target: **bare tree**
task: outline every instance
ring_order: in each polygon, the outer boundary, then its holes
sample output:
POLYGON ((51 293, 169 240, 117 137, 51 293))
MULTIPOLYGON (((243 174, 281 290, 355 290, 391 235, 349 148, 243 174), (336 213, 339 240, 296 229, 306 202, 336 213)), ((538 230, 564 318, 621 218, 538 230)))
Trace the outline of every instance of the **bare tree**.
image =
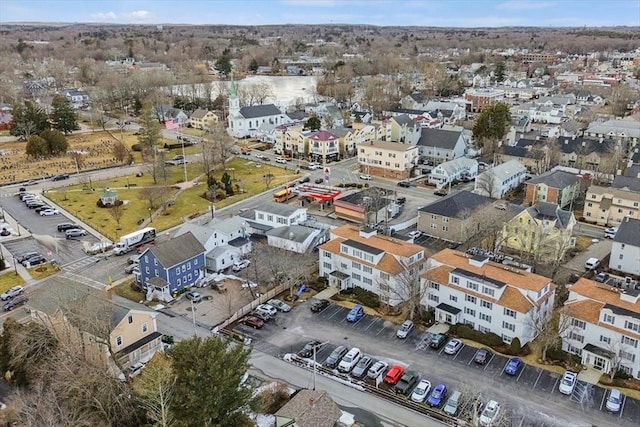
MULTIPOLYGON (((117 230, 120 230, 120 224, 123 214, 124 216, 125 211, 124 204, 120 202, 121 203, 115 203, 110 207, 109 208, 109 212, 116 222, 117 224, 117 230)), ((120 201, 115 201, 118 202, 120 201)))
POLYGON ((425 272, 426 279, 422 281, 420 276, 426 265, 426 256, 414 263, 410 265, 401 262, 403 270, 398 274, 394 276, 389 276, 389 279, 385 279, 381 276, 377 281, 383 301, 390 305, 394 302, 399 302, 406 305, 408 311, 407 315, 409 319, 413 320, 416 314, 418 313, 424 299, 429 293, 433 286, 429 279, 429 271, 425 272))
POLYGON ((130 164, 132 160, 132 156, 125 144, 120 141, 115 141, 113 147, 113 155, 116 160, 123 164, 130 164))
POLYGON ((478 194, 493 198, 500 198, 500 195, 495 194, 499 189, 497 182, 497 179, 494 172, 492 170, 488 170, 478 175, 475 182, 475 186, 474 191, 478 194))
POLYGON ((175 388, 176 377, 173 371, 170 359, 163 354, 157 353, 133 383, 133 388, 139 397, 148 418, 152 421, 154 426, 169 427, 177 425, 170 408, 171 403, 175 388))
POLYGON ((140 198, 147 201, 150 209, 155 209, 162 205, 164 200, 165 195, 168 191, 168 188, 165 186, 152 186, 148 187, 144 187, 140 193, 140 198))
POLYGON ((550 313, 544 310, 540 309, 526 320, 526 325, 532 332, 535 338, 534 345, 538 347, 541 353, 541 361, 547 361, 547 351, 551 348, 557 347, 562 342, 560 337, 565 336, 567 330, 572 327, 569 318, 561 315, 561 310, 555 310, 550 313))

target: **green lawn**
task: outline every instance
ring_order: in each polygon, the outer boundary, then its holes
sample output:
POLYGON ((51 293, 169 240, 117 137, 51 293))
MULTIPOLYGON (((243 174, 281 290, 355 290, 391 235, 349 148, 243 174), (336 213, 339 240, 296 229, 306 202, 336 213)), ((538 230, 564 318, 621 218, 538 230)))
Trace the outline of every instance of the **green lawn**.
MULTIPOLYGON (((143 196, 146 187, 154 186, 153 180, 149 173, 145 173, 141 178, 133 175, 108 179, 103 181, 93 181, 48 191, 46 195, 56 203, 112 240, 117 240, 121 236, 137 229, 139 220, 149 218, 149 202, 143 196), (125 201, 124 211, 121 217, 119 227, 110 209, 97 207, 97 202, 104 188, 109 188, 117 192, 119 199, 125 201)), ((214 206, 218 209, 271 189, 285 182, 296 179, 295 171, 269 165, 256 166, 255 162, 242 158, 232 158, 225 166, 234 183, 240 186, 244 192, 225 199, 215 201, 214 206), (267 173, 274 176, 268 190, 264 177, 267 173)), ((197 179, 197 185, 181 192, 175 199, 175 203, 164 211, 154 210, 151 225, 161 231, 180 224, 187 218, 208 213, 211 208, 211 203, 203 197, 206 191, 206 180, 201 163, 187 164, 187 174, 190 181, 197 179)), ((178 188, 173 185, 184 181, 184 167, 167 167, 167 189, 163 197, 163 202, 178 195, 178 188)), ((219 181, 224 170, 214 174, 219 181)))
POLYGON ((25 283, 21 276, 17 275, 13 267, 3 270, 0 274, 0 293, 4 292, 10 288, 17 285, 24 286, 25 283))

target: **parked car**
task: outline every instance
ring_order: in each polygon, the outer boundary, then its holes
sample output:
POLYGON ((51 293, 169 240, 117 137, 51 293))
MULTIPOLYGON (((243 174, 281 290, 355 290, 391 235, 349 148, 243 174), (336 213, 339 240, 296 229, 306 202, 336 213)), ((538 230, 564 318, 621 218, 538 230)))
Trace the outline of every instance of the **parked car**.
POLYGON ((259 318, 265 322, 267 322, 271 320, 272 318, 269 314, 264 311, 260 310, 254 310, 251 315, 259 318))
POLYGON ((260 329, 264 326, 265 322, 261 319, 255 316, 250 315, 245 317, 240 322, 255 329, 260 329))
POLYGON ((405 320, 397 331, 396 336, 401 339, 405 339, 413 329, 414 327, 414 322, 410 320, 405 320))
POLYGON ((58 215, 61 213, 56 209, 46 209, 38 213, 42 216, 49 216, 58 215))
POLYGON ((614 239, 618 231, 618 227, 608 227, 610 228, 606 228, 604 232, 604 236, 605 238, 614 239))
POLYGON ((327 367, 332 368, 336 368, 340 361, 346 354, 348 351, 345 346, 339 346, 334 349, 332 353, 327 357, 324 363, 327 367))
POLYGON ((355 378, 364 378, 367 373, 369 369, 375 361, 369 356, 364 355, 360 360, 351 372, 351 376, 355 378))
POLYGON ((434 195, 443 197, 448 195, 448 190, 444 189, 439 189, 434 191, 434 195))
POLYGON ((239 260, 241 261, 236 261, 233 265, 232 270, 236 272, 240 271, 246 268, 250 265, 250 260, 239 260))
POLYGON ((559 392, 566 395, 571 395, 575 387, 577 380, 577 373, 570 371, 566 371, 563 376, 560 382, 559 387, 559 392))
POLYGON ((433 336, 429 345, 430 347, 434 349, 438 349, 442 347, 447 340, 447 335, 443 334, 444 333, 440 333, 433 336))
POLYGON ((146 366, 144 363, 140 362, 136 362, 136 363, 130 366, 129 369, 129 377, 132 378, 138 375, 139 375, 142 370, 146 366))
POLYGON ((22 294, 24 292, 24 288, 21 286, 14 286, 9 289, 0 295, 0 299, 3 301, 6 301, 15 297, 22 294))
POLYGON ((483 410, 481 414, 479 419, 480 425, 488 427, 492 425, 497 419, 501 408, 499 403, 491 399, 486 405, 483 410))
POLYGON ((3 311, 10 311, 19 306, 25 304, 28 300, 29 299, 25 296, 18 296, 4 304, 2 308, 3 311))
POLYGON ((357 364, 362 357, 362 353, 360 349, 355 347, 350 349, 348 353, 344 356, 338 365, 338 370, 341 372, 347 373, 351 371, 357 364))
POLYGON ((600 261, 598 258, 592 257, 585 262, 585 270, 589 271, 594 270, 596 270, 600 265, 600 261))
POLYGON ((428 396, 431 389, 431 385, 430 381, 426 379, 422 379, 415 388, 412 393, 410 397, 411 400, 418 403, 422 403, 428 396))
POLYGON ((397 383, 394 387, 394 392, 405 395, 409 395, 419 380, 421 376, 417 372, 413 371, 406 371, 405 373, 397 383))
POLYGON ((401 181, 397 183, 397 187, 398 186, 405 188, 409 188, 411 186, 410 182, 406 181, 401 181))
POLYGON ((422 233, 418 230, 416 230, 408 233, 408 237, 415 239, 421 236, 422 233))
POLYGON ((308 177, 309 176, 305 177, 301 179, 300 179, 299 183, 302 184, 310 182, 310 178, 308 177))
POLYGON ((73 228, 75 229, 70 229, 65 231, 65 235, 66 239, 70 239, 71 238, 85 236, 88 234, 86 230, 78 228, 73 228))
POLYGON ((385 372, 388 367, 388 363, 383 361, 377 361, 370 367, 367 373, 367 377, 372 379, 376 379, 377 378, 385 372))
POLYGON ((322 347, 323 343, 319 341, 315 340, 311 341, 309 341, 298 353, 298 357, 308 358, 312 357, 315 349, 316 353, 322 347))
POLYGON ((277 314, 277 309, 271 305, 267 304, 261 304, 257 306, 256 309, 263 310, 268 313, 271 317, 275 317, 277 314))
POLYGON ((447 414, 452 416, 456 416, 458 412, 458 408, 460 404, 461 397, 462 395, 460 391, 454 391, 447 400, 443 408, 443 412, 447 414))
POLYGON ((315 313, 317 313, 323 310, 329 306, 330 302, 327 300, 320 300, 316 299, 315 301, 314 299, 310 306, 310 310, 315 313))
POLYGON ((75 229, 79 228, 79 226, 73 223, 62 223, 57 225, 57 231, 59 232, 63 232, 71 229, 75 229))
POLYGON ((447 393, 447 389, 446 385, 441 383, 436 386, 431 393, 427 400, 428 404, 433 407, 440 407, 443 403, 446 397, 447 393))
POLYGON ((492 356, 492 352, 490 349, 486 348, 480 348, 475 354, 474 358, 474 362, 478 364, 485 364, 490 360, 492 356))
POLYGON ((406 201, 406 197, 402 196, 401 197, 397 197, 396 199, 396 203, 401 205, 405 203, 406 201))
POLYGON ((606 283, 610 276, 609 274, 603 272, 599 272, 595 277, 595 281, 603 283, 606 283))
POLYGON ((22 264, 22 263, 30 258, 40 255, 38 252, 27 252, 17 257, 16 259, 18 263, 22 264))
POLYGON ((517 357, 512 357, 508 362, 505 368, 505 373, 508 375, 514 376, 518 374, 524 365, 523 360, 517 357))
POLYGON ((451 355, 454 355, 462 348, 463 344, 459 339, 451 339, 447 344, 444 349, 444 353, 451 355))
POLYGON ((607 411, 616 413, 619 412, 622 404, 622 395, 619 389, 611 389, 609 392, 606 403, 606 407, 607 411))
POLYGON ((371 175, 367 174, 361 174, 359 175, 360 179, 364 180, 368 180, 367 181, 372 179, 371 175))
POLYGON ((349 322, 353 322, 357 321, 363 317, 364 315, 364 309, 362 305, 358 304, 356 304, 347 315, 346 320, 349 322))
POLYGON ((314 183, 317 184, 323 184, 325 182, 323 178, 318 178, 314 180, 314 183))
POLYGON ((37 207, 33 210, 37 213, 39 213, 45 210, 52 209, 51 206, 44 204, 42 205, 37 207))
POLYGON ((403 367, 399 365, 395 365, 391 367, 387 373, 384 378, 384 382, 391 385, 395 385, 401 378, 404 375, 405 371, 404 367, 403 367))
POLYGON ((289 312, 291 311, 291 307, 289 305, 278 299, 272 299, 267 302, 268 305, 270 305, 280 311, 285 312, 289 312))
POLYGON ((138 269, 138 263, 132 263, 134 264, 129 264, 125 267, 124 272, 127 274, 132 274, 137 267, 138 269))
POLYGON ((195 303, 198 303, 202 301, 202 296, 199 292, 195 291, 187 291, 186 294, 187 299, 195 303))
POLYGON ((40 264, 46 263, 48 261, 43 257, 39 255, 34 257, 28 259, 28 260, 23 262, 22 264, 25 268, 29 268, 40 264))

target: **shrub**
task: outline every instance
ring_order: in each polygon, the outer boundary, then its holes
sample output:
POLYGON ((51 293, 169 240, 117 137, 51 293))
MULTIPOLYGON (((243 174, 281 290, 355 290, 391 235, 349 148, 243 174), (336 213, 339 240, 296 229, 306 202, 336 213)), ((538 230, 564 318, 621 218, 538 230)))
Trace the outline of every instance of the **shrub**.
POLYGON ((516 355, 520 354, 521 349, 521 345, 520 341, 518 337, 514 337, 512 341, 511 340, 510 348, 511 354, 516 355))
POLYGON ((626 372, 620 369, 618 369, 615 374, 614 379, 618 379, 625 380, 632 378, 633 377, 626 372))
POLYGON ((472 329, 469 325, 459 324, 458 325, 454 325, 450 328, 450 332, 455 335, 461 338, 469 339, 488 346, 494 348, 501 346, 504 344, 501 337, 494 333, 490 332, 486 334, 476 330, 472 329))
POLYGON ((1 259, 0 260, 0 270, 3 270, 7 268, 6 262, 4 258, 3 258, 1 259))
POLYGON ((355 287, 341 292, 346 295, 351 295, 353 299, 362 304, 368 307, 377 309, 380 305, 379 296, 376 294, 359 287, 355 287))
POLYGON ((142 147, 141 144, 133 144, 131 148, 132 150, 133 151, 140 152, 142 151, 142 147))

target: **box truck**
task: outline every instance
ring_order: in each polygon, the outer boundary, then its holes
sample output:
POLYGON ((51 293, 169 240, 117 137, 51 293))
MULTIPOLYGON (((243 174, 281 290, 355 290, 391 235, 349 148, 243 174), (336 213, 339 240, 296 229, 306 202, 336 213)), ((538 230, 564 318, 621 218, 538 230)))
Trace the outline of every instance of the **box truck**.
POLYGON ((121 237, 114 249, 114 255, 123 255, 146 243, 155 241, 156 235, 156 229, 151 227, 147 227, 121 237))

